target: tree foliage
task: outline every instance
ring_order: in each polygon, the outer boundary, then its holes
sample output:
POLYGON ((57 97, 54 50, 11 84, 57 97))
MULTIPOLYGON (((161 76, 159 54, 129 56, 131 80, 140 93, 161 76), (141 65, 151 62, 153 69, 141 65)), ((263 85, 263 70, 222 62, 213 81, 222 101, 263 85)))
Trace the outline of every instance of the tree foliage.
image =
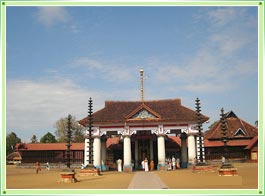
POLYGON ((17 143, 21 143, 21 139, 18 137, 17 137, 16 133, 12 132, 6 136, 6 153, 7 155, 15 151, 15 146, 17 143))
POLYGON ((38 143, 38 140, 36 135, 33 135, 31 139, 31 143, 38 143))
POLYGON ((56 143, 57 142, 54 135, 49 132, 43 136, 40 140, 41 143, 56 143))
MULTIPOLYGON (((72 138, 72 142, 84 142, 85 138, 85 132, 83 126, 79 124, 75 117, 72 116, 71 121, 72 138)), ((55 133, 58 142, 66 142, 67 134, 67 117, 63 118, 62 118, 56 122, 55 127, 56 130, 55 133)))

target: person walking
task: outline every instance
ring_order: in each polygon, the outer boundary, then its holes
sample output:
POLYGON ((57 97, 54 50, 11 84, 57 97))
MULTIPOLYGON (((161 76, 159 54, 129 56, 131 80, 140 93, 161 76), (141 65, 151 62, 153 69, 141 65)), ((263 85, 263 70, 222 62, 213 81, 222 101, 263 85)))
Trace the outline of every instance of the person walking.
POLYGON ((39 162, 36 162, 35 165, 36 174, 38 174, 39 171, 41 171, 40 164, 39 162))
POLYGON ((46 164, 46 170, 49 171, 50 169, 50 165, 48 161, 46 164))

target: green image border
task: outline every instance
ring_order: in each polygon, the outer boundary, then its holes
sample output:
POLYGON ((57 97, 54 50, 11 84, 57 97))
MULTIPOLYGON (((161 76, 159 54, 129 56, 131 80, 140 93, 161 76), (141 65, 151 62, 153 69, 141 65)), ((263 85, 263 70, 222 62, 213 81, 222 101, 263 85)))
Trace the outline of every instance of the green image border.
POLYGON ((87 194, 195 194, 212 195, 216 194, 221 195, 231 195, 235 194, 240 195, 264 195, 264 144, 263 121, 263 82, 264 44, 264 1, 195 1, 157 2, 102 2, 68 1, 8 1, 10 0, 3 1, 1 0, 1 51, 2 61, 1 59, 2 67, 2 116, 1 149, 1 195, 30 195, 34 194, 43 195, 51 195, 60 194, 64 195, 87 194), (258 93, 258 130, 260 130, 258 137, 258 169, 258 189, 173 189, 151 190, 112 189, 66 189, 41 189, 6 189, 6 142, 5 137, 6 139, 6 7, 9 6, 257 6, 258 8, 258 93))

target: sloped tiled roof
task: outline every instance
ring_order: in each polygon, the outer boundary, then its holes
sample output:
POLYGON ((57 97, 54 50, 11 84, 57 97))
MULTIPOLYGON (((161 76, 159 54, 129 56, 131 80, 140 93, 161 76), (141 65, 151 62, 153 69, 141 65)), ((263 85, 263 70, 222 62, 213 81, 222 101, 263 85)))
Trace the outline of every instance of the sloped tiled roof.
POLYGON ((248 150, 253 148, 255 145, 256 143, 257 145, 258 140, 258 136, 255 136, 249 143, 245 148, 245 149, 249 149, 248 150))
MULTIPOLYGON (((28 151, 32 151, 49 150, 67 150, 66 143, 28 143, 24 144, 24 143, 22 144, 16 144, 16 149, 20 151, 26 150, 28 151)), ((72 143, 71 150, 84 150, 84 143, 72 143)))
POLYGON ((114 137, 112 138, 108 138, 106 142, 106 148, 108 148, 112 146, 113 145, 115 145, 119 143, 120 142, 120 138, 118 137, 114 137))
POLYGON ((181 141, 180 137, 174 136, 168 136, 169 139, 176 143, 180 146, 181 146, 181 141))
MULTIPOLYGON (((227 132, 227 136, 229 139, 244 138, 250 138, 250 139, 258 135, 258 129, 241 119, 236 116, 233 112, 229 112, 225 119, 226 120, 227 132), (246 134, 244 135, 240 135, 242 134, 236 135, 234 134, 239 130, 237 129, 242 129, 242 131, 246 134)), ((222 139, 223 135, 222 136, 221 125, 221 121, 219 120, 209 129, 211 130, 206 131, 203 138, 211 140, 212 139, 222 139)))
MULTIPOLYGON (((227 146, 245 146, 249 145, 249 144, 251 140, 231 140, 227 142, 227 146)), ((221 141, 213 141, 205 139, 204 142, 204 146, 207 147, 220 147, 224 146, 224 143, 221 141)))
MULTIPOLYGON (((144 101, 144 105, 147 107, 160 117, 152 120, 158 121, 177 122, 196 122, 196 111, 192 110, 181 105, 181 99, 167 99, 165 100, 144 101)), ((137 108, 141 107, 142 103, 141 101, 106 101, 104 108, 98 111, 93 114, 93 120, 95 124, 100 124, 121 123, 125 123, 127 119, 128 115, 132 114, 133 111, 137 110, 137 108)), ((85 118, 79 121, 79 123, 86 127, 88 119, 86 116, 85 118)), ((209 118, 206 116, 202 115, 203 121, 207 121, 209 118)), ((150 119, 146 119, 146 121, 150 120, 150 119)))

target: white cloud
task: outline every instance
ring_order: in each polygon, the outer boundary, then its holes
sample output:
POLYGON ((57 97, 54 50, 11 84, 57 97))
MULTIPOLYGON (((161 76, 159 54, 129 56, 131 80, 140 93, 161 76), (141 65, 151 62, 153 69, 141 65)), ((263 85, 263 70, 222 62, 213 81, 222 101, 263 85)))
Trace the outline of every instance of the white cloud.
POLYGON ((209 21, 216 26, 222 27, 223 26, 231 22, 236 18, 237 18, 239 13, 238 11, 242 12, 243 11, 242 9, 238 10, 232 7, 223 7, 216 9, 212 9, 210 10, 206 13, 209 18, 209 21))
POLYGON ((11 80, 7 81, 6 102, 6 118, 7 132, 15 131, 21 139, 29 141, 32 135, 36 134, 39 139, 46 133, 49 131, 53 133, 54 129, 54 125, 57 120, 70 114, 74 116, 79 120, 87 116, 88 108, 88 100, 91 96, 93 100, 93 110, 94 112, 104 107, 105 100, 136 100, 140 97, 136 89, 126 89, 106 90, 102 91, 98 89, 94 90, 82 88, 69 80, 61 78, 57 78, 56 80, 44 80, 40 81, 22 80, 11 80))
MULTIPOLYGON (((82 89, 68 80, 52 81, 40 81, 18 80, 12 80, 7 82, 7 95, 6 110, 7 132, 16 131, 21 134, 28 135, 27 130, 36 130, 36 134, 41 134, 38 136, 42 136, 44 132, 44 128, 51 130, 47 130, 52 132, 54 123, 62 117, 66 117, 69 113, 73 115, 78 119, 81 119, 87 115, 87 103, 90 96, 95 100, 94 105, 95 110, 99 109, 104 103, 104 97, 103 93, 91 91, 91 90, 82 89)), ((30 140, 30 136, 23 136, 26 137, 30 140)))
MULTIPOLYGON (((69 21, 70 20, 70 16, 67 11, 64 7, 44 6, 41 6, 37 8, 39 9, 38 10, 36 14, 37 18, 37 19, 40 23, 48 27, 50 27, 58 23, 65 23, 69 21)), ((76 31, 76 26, 75 29, 76 31)))
MULTIPOLYGON (((158 67, 155 76, 158 81, 169 84, 181 84, 184 90, 198 92, 196 91, 207 92, 227 91, 240 86, 240 82, 247 76, 252 76, 257 73, 257 45, 257 22, 254 20, 255 16, 247 14, 245 8, 237 7, 221 7, 223 8, 205 10, 205 7, 197 16, 196 14, 193 20, 208 23, 208 29, 205 29, 205 33, 206 39, 194 54, 187 54, 186 59, 181 64, 172 62, 173 63, 157 62, 160 61, 150 62, 150 65, 158 67), (256 22, 256 25, 253 25, 253 21, 256 22)), ((196 31, 192 33, 196 36, 196 31)))
POLYGON ((89 69, 101 69, 105 66, 103 64, 96 60, 88 58, 89 57, 78 57, 80 58, 76 58, 71 65, 73 67, 85 67, 89 69))
POLYGON ((137 68, 129 66, 126 64, 120 64, 108 62, 109 63, 104 62, 101 60, 91 59, 87 57, 77 57, 70 65, 70 67, 75 68, 79 68, 84 67, 87 72, 87 74, 91 77, 95 77, 95 74, 94 76, 90 75, 90 71, 94 73, 96 73, 99 78, 96 78, 105 81, 109 81, 117 83, 124 83, 124 81, 128 81, 132 79, 133 77, 131 73, 137 68))

